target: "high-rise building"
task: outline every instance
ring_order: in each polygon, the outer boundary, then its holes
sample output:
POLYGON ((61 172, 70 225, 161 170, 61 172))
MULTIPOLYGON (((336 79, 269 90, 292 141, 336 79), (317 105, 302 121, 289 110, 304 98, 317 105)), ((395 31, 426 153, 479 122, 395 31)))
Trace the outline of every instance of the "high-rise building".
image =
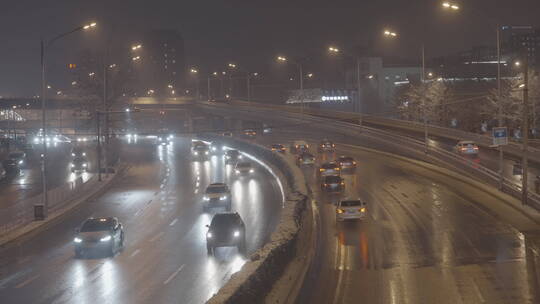
POLYGON ((184 41, 180 33, 176 30, 163 29, 159 30, 154 30, 146 33, 142 40, 141 78, 143 87, 143 94, 165 97, 169 97, 179 95, 184 86, 185 64, 184 41))
POLYGON ((540 29, 536 29, 531 26, 502 26, 501 30, 503 45, 503 53, 510 54, 513 57, 518 59, 525 50, 527 53, 530 66, 536 66, 540 64, 540 29))

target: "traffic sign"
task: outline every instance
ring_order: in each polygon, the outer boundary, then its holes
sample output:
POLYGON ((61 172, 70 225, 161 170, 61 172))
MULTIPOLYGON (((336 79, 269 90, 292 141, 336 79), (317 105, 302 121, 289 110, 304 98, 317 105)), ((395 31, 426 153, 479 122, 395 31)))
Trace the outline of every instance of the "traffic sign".
POLYGON ((503 145, 507 145, 508 143, 508 135, 507 128, 505 127, 494 127, 493 130, 493 145, 498 146, 503 145))

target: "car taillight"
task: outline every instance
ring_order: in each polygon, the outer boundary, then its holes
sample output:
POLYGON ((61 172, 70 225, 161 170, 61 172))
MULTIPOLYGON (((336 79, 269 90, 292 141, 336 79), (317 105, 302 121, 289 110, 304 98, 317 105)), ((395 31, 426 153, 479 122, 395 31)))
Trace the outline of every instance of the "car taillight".
POLYGON ((334 169, 337 171, 339 171, 341 169, 338 167, 334 169))
POLYGON ((320 172, 324 172, 325 170, 326 169, 320 168, 320 172))
POLYGON ((474 147, 474 150, 478 150, 479 148, 478 147, 474 147))
POLYGON ((335 210, 337 211, 335 212, 342 214, 340 213, 344 213, 344 210, 339 208, 335 210))
POLYGON ((360 212, 365 213, 366 212, 366 208, 364 207, 359 209, 360 212))
POLYGON ((343 182, 341 182, 341 185, 345 185, 345 183, 343 182))

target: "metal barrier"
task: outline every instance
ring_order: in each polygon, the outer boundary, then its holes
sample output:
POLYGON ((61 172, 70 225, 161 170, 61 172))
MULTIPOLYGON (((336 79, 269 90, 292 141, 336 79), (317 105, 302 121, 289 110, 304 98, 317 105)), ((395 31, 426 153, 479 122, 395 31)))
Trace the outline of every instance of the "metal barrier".
MULTIPOLYGON (((42 195, 41 194, 19 201, 14 205, 5 209, 0 209, 0 235, 3 235, 13 230, 28 224, 34 221, 34 205, 42 204, 42 195)), ((98 179, 94 176, 85 182, 83 181, 82 177, 78 177, 75 181, 66 183, 58 187, 48 191, 48 199, 49 205, 48 214, 51 214, 67 206, 75 199, 84 195, 90 190, 97 180, 98 179)))
MULTIPOLYGON (((378 141, 391 146, 398 150, 406 150, 417 158, 444 168, 454 170, 498 189, 500 178, 498 172, 493 171, 471 160, 456 154, 440 148, 431 146, 429 148, 429 155, 424 152, 425 143, 423 141, 410 137, 395 134, 391 132, 375 128, 365 127, 361 127, 357 124, 342 121, 318 116, 302 115, 294 111, 281 111, 282 106, 265 106, 261 107, 237 106, 233 110, 229 107, 231 114, 248 111, 252 117, 255 112, 263 110, 265 112, 270 111, 279 111, 279 117, 303 121, 310 124, 311 127, 322 126, 317 128, 319 128, 350 136, 354 138, 368 137, 374 141, 378 141)), ((503 192, 521 200, 521 185, 517 184, 506 178, 503 178, 503 192)), ((535 209, 540 210, 540 196, 533 192, 528 192, 527 204, 535 209)), ((227 110, 227 105, 222 105, 206 104, 223 110, 227 110)), ((268 117, 268 113, 264 114, 268 117)))

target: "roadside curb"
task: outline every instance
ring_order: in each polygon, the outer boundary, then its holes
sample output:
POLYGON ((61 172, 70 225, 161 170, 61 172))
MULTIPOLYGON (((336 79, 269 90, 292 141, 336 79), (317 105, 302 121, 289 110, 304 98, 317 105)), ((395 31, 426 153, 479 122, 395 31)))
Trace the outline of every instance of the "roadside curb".
POLYGON ((518 212, 536 224, 540 226, 540 212, 530 207, 522 205, 520 201, 509 195, 489 185, 485 184, 470 177, 457 173, 445 168, 426 162, 409 158, 407 157, 396 154, 368 148, 357 145, 339 143, 343 146, 356 149, 386 157, 393 158, 401 161, 410 163, 413 165, 427 169, 469 185, 473 185, 477 189, 504 202, 505 206, 509 207, 518 212))
MULTIPOLYGON (((117 177, 123 175, 128 168, 127 164, 120 164, 116 172, 107 178, 105 178, 101 183, 96 180, 90 182, 97 184, 93 191, 79 198, 73 200, 66 206, 54 212, 44 221, 34 221, 22 227, 13 230, 9 232, 4 236, 0 236, 0 247, 4 247, 10 243, 15 242, 20 238, 25 237, 34 233, 38 232, 38 230, 45 229, 50 225, 55 223, 59 218, 72 211, 93 197, 102 193, 108 189, 108 188, 117 177)), ((97 178, 95 175, 91 178, 97 178)))

